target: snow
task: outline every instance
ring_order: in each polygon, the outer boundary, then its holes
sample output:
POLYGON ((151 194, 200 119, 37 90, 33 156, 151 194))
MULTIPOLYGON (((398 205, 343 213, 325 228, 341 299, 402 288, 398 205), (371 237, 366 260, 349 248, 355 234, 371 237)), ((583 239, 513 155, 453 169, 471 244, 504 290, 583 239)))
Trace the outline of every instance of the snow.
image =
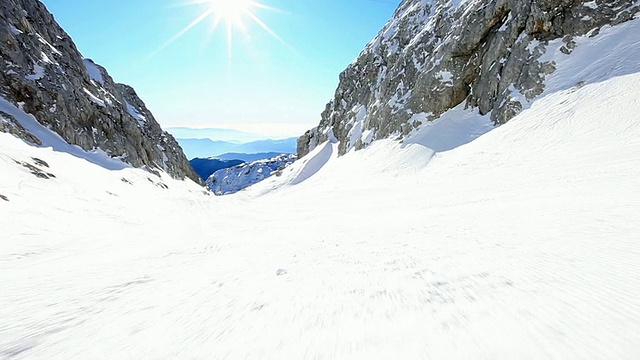
POLYGON ((86 151, 77 146, 69 144, 65 141, 56 133, 43 126, 31 115, 26 113, 21 109, 0 96, 0 111, 12 116, 29 132, 41 141, 43 147, 49 147, 56 151, 82 159, 110 170, 117 170, 126 168, 128 165, 118 160, 110 158, 104 151, 97 149, 90 151, 86 151))
POLYGON ((226 195, 236 193, 273 175, 280 176, 283 170, 295 162, 297 156, 292 154, 282 154, 270 159, 262 159, 249 163, 245 163, 230 167, 218 170, 206 179, 206 185, 215 195, 226 195))
POLYGON ((575 38, 577 45, 569 57, 558 50, 563 44, 561 40, 551 41, 547 47, 547 52, 537 61, 544 62, 553 62, 557 64, 557 69, 546 81, 545 94, 567 89, 581 82, 586 83, 598 82, 612 77, 634 73, 640 71, 640 54, 637 50, 640 46, 640 20, 635 19, 613 27, 605 26, 601 29, 599 34, 591 38, 587 36, 575 38))
POLYGON ((162 145, 158 144, 157 143, 156 148, 161 152, 162 156, 162 169, 166 172, 168 168, 168 166, 167 164, 169 160, 166 154, 166 150, 162 145))
POLYGON ((52 52, 53 54, 60 55, 61 57, 62 53, 52 45, 39 34, 36 33, 35 35, 36 35, 39 41, 40 42, 45 45, 47 45, 52 52))
POLYGON ((45 74, 45 69, 41 66, 37 64, 34 64, 33 69, 33 74, 27 75, 25 78, 32 81, 38 80, 43 78, 45 74))
POLYGON ((83 59, 83 62, 89 76, 91 80, 92 80, 103 86, 104 86, 104 79, 101 71, 92 60, 88 59, 83 59))
MULTIPOLYGON (((534 52, 540 45, 540 41, 536 39, 532 39, 529 44, 526 48, 526 50, 530 53, 534 53, 534 52)), ((520 37, 517 41, 517 42, 521 42, 522 41, 520 37)), ((524 37, 523 34, 526 34, 522 32, 521 37, 524 37)))
POLYGON ((12 24, 10 24, 10 29, 13 35, 16 36, 24 33, 12 24))
POLYGON ((83 90, 89 97, 91 101, 98 105, 102 107, 105 107, 105 101, 101 99, 90 91, 89 89, 85 88, 83 88, 83 90))
POLYGON ((363 132, 361 138, 362 143, 366 145, 370 144, 374 139, 375 133, 373 130, 369 129, 364 131, 363 132))
MULTIPOLYGON (((508 123, 495 129, 488 118, 458 106, 430 124, 425 120, 433 114, 415 114, 413 120, 424 124, 404 141, 378 140, 365 149, 338 157, 335 138, 319 146, 282 172, 238 194, 225 197, 207 196, 198 185, 133 169, 101 152, 88 152, 70 145, 14 105, 0 97, 0 110, 14 117, 45 144, 39 148, 0 132, 0 217, 3 231, 0 252, 0 359, 623 359, 636 360, 640 351, 640 221, 640 170, 640 88, 639 21, 635 20, 612 28, 604 27, 598 36, 577 38, 577 47, 569 57, 555 50, 563 44, 551 41, 546 57, 558 67, 547 79, 544 95, 524 104, 526 109, 508 123), (55 178, 37 178, 24 163, 52 174, 55 178)), ((451 1, 452 6, 462 6, 465 1, 451 1)))
POLYGON ((508 13, 508 18, 504 20, 501 26, 498 30, 499 32, 503 32, 507 31, 509 25, 513 19, 513 16, 511 12, 508 13))
POLYGON ((146 117, 140 114, 140 112, 133 106, 127 101, 125 101, 128 113, 134 118, 136 119, 140 127, 144 127, 144 126, 146 122, 146 117))
POLYGON ((351 359, 424 358, 635 359, 640 350, 640 254, 638 212, 640 105, 637 97, 640 75, 634 74, 546 96, 512 121, 470 143, 430 157, 427 147, 380 140, 367 149, 335 159, 331 142, 320 146, 295 172, 296 183, 258 197, 252 191, 224 198, 206 197, 194 183, 155 178, 139 169, 109 171, 63 153, 30 146, 6 134, 0 134, 0 193, 10 200, 0 200, 0 216, 3 220, 3 245, 0 249, 0 357, 8 359, 130 359, 278 358, 351 359), (12 160, 29 161, 33 156, 46 161, 57 179, 37 179, 12 160), (154 185, 162 180, 170 190, 154 185))
POLYGON ((439 152, 450 150, 470 142, 495 128, 489 116, 482 116, 478 114, 477 109, 464 109, 464 104, 460 104, 455 108, 447 112, 435 121, 428 121, 426 114, 417 114, 412 117, 413 121, 419 120, 424 124, 407 137, 404 142, 406 144, 419 144, 439 152))
POLYGON ((50 64, 58 64, 53 61, 43 52, 41 52, 41 58, 43 62, 50 64))
POLYGON ((352 127, 350 130, 350 144, 355 144, 358 140, 362 138, 364 129, 364 122, 367 115, 367 108, 363 105, 356 105, 352 110, 353 116, 350 121, 352 123, 352 127))
POLYGON ((640 256, 637 185, 640 181, 640 103, 637 97, 640 75, 633 74, 545 96, 509 123, 451 151, 434 154, 422 145, 378 140, 367 149, 335 158, 332 142, 321 145, 291 173, 297 182, 257 197, 259 189, 224 198, 206 197, 195 184, 156 177, 135 169, 109 171, 62 152, 29 146, 7 134, 0 134, 0 193, 10 200, 0 200, 0 217, 3 221, 3 245, 0 249, 0 357, 8 359, 204 359, 221 358, 353 359, 424 358, 635 359, 640 350, 640 256), (30 162, 33 156, 46 161, 56 179, 38 179, 13 160, 30 162), (157 186, 162 180, 169 190, 157 186))
POLYGON ((436 78, 440 78, 441 79, 443 83, 452 83, 453 75, 451 72, 447 71, 441 71, 435 74, 436 78))
POLYGON ((584 7, 587 7, 594 10, 598 8, 596 1, 591 1, 583 4, 584 7))

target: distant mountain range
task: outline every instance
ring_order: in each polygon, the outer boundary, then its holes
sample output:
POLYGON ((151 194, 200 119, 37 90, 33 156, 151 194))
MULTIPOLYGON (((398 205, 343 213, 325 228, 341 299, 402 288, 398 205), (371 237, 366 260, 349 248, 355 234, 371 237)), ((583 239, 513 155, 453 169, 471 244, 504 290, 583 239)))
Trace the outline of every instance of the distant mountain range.
POLYGON ((261 153, 255 153, 251 154, 241 153, 228 153, 220 155, 214 157, 214 159, 225 160, 241 160, 248 163, 260 160, 271 159, 283 154, 284 153, 278 152, 265 152, 261 153))
MULTIPOLYGON (((275 153, 275 155, 296 153, 297 138, 293 137, 281 140, 260 140, 246 143, 242 143, 214 140, 206 138, 178 138, 177 140, 185 153, 189 159, 200 158, 217 157, 221 155, 230 153, 241 154, 275 153)), ((258 156, 246 161, 266 158, 258 156)), ((237 156, 232 159, 238 159, 241 158, 237 156)))
POLYGON ((229 153, 220 155, 215 157, 201 158, 195 158, 190 160, 190 164, 198 175, 205 181, 213 174, 219 170, 231 168, 247 163, 253 163, 268 160, 276 159, 282 157, 289 157, 289 154, 285 154, 276 152, 268 152, 264 153, 249 154, 239 153, 229 153))
POLYGON ((195 158, 190 161, 191 165, 197 174, 206 182, 207 178, 217 171, 223 169, 233 167, 245 163, 245 161, 237 159, 232 159, 228 160, 224 159, 208 158, 195 158))
POLYGON ((234 143, 245 143, 262 140, 266 137, 263 135, 231 129, 221 128, 200 128, 178 127, 167 127, 166 130, 176 138, 185 139, 209 139, 234 143))

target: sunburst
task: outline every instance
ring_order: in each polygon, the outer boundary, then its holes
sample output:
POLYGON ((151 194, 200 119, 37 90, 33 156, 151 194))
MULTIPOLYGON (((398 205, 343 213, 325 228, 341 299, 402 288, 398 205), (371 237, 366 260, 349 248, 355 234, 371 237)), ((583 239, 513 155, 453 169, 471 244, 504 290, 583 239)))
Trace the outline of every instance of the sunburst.
POLYGON ((234 32, 239 29, 243 34, 248 35, 247 25, 247 21, 251 21, 256 24, 273 37, 287 46, 285 41, 279 36, 256 14, 256 10, 262 9, 269 10, 278 10, 274 8, 266 5, 257 0, 195 0, 183 5, 200 5, 204 6, 204 11, 190 23, 163 44, 154 54, 158 53, 166 48, 183 36, 199 24, 207 20, 211 20, 211 33, 215 32, 222 24, 226 30, 228 53, 230 54, 233 46, 234 32))

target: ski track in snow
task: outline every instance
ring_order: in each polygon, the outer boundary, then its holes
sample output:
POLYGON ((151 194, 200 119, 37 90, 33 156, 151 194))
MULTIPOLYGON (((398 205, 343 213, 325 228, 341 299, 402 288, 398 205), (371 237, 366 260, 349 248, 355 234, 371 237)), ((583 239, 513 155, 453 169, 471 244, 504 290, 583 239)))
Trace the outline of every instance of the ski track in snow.
POLYGON ((634 74, 549 95, 504 126, 452 151, 436 153, 415 143, 402 147, 392 141, 378 141, 365 150, 329 160, 331 147, 319 152, 319 168, 308 161, 315 175, 296 185, 286 185, 306 171, 294 168, 282 176, 279 191, 265 191, 278 184, 268 182, 232 197, 205 197, 196 185, 153 176, 136 169, 109 170, 52 149, 31 147, 9 135, 0 133, 0 193, 10 200, 0 202, 3 235, 0 250, 0 359, 599 359, 637 359, 640 352, 640 235, 638 185, 640 181, 640 103, 637 97, 640 75, 634 74), (38 179, 14 161, 33 162, 32 156, 45 160, 56 179, 38 179), (165 181, 170 190, 153 185, 165 181))

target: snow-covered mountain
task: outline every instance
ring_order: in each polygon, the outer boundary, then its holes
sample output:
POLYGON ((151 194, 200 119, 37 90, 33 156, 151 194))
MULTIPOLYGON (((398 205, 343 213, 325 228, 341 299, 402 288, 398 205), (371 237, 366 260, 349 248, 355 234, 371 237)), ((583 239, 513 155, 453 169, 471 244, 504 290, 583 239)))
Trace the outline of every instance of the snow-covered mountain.
MULTIPOLYGON (((113 172, 63 152, 30 146, 13 136, 0 133, 0 218, 3 226, 0 253, 0 359, 34 359, 368 359, 636 359, 640 349, 640 246, 639 197, 640 169, 640 72, 542 96, 513 120, 470 143, 436 155, 423 145, 381 140, 366 149, 336 158, 337 144, 323 144, 280 176, 234 196, 212 197, 193 184, 128 168, 113 172), (262 196, 280 178, 290 182, 262 196), (56 175, 47 179, 38 175, 39 171, 56 175)), ((637 36, 634 28, 625 35, 637 36)))
POLYGON ((217 195, 226 195, 235 193, 252 185, 256 184, 273 175, 280 176, 283 170, 297 160, 297 156, 293 154, 282 154, 270 159, 257 160, 250 163, 244 163, 234 166, 221 169, 214 172, 206 181, 207 187, 217 195))
MULTIPOLYGON (((470 108, 483 115, 487 113, 495 124, 502 124, 530 106, 531 102, 549 90, 548 77, 558 70, 556 58, 570 57, 580 43, 589 38, 598 39, 601 30, 634 18, 640 10, 637 0, 559 1, 535 0, 404 0, 391 19, 360 55, 340 76, 340 83, 334 97, 326 107, 319 125, 302 136, 298 142, 298 156, 303 156, 326 140, 338 141, 338 153, 343 154, 353 148, 360 149, 377 139, 392 138, 401 139, 422 125, 438 119, 449 110, 459 106, 470 108)), ((560 86, 565 89, 595 79, 584 70, 573 82, 563 82, 560 86)), ((602 69, 610 65, 600 62, 605 53, 593 57, 597 68, 602 69)))
MULTIPOLYGON (((236 153, 228 153, 216 157, 202 158, 195 158, 189 161, 193 168, 203 180, 206 180, 218 170, 225 169, 241 165, 247 163, 252 163, 256 162, 264 164, 265 163, 276 163, 281 162, 281 165, 285 166, 289 159, 293 159, 295 162, 295 156, 288 156, 291 154, 271 153, 245 154, 236 153)), ((255 183, 238 179, 239 182, 245 185, 243 188, 255 183)))
MULTIPOLYGON (((0 133, 0 359, 473 359, 636 359, 640 353, 640 221, 640 140, 640 20, 623 15, 638 10, 637 1, 624 12, 619 1, 581 2, 582 6, 608 15, 612 23, 575 37, 538 40, 546 49, 538 62, 554 65, 537 96, 518 98, 523 109, 497 128, 493 111, 485 113, 465 101, 406 132, 402 142, 380 136, 362 151, 347 151, 353 143, 340 138, 341 116, 333 117, 324 142, 314 134, 308 154, 275 175, 232 196, 215 197, 194 183, 130 167, 105 153, 73 146, 10 101, 0 102, 5 118, 0 123, 25 139, 25 129, 51 146, 37 146, 6 133, 0 133)), ((530 19, 551 18, 541 29, 562 29, 578 1, 530 1, 530 19), (562 11, 537 13, 555 4, 562 11)), ((459 9, 469 9, 481 23, 494 7, 507 6, 510 0, 485 1, 486 9, 476 7, 478 0, 446 2, 473 25, 474 17, 459 9)), ((395 17, 390 23, 411 36, 431 28, 395 17)), ((445 2, 405 0, 396 14, 408 13, 445 2)), ((450 32, 477 30, 471 25, 450 32)), ((409 104, 400 111, 416 111, 409 104)), ((478 58, 478 67, 490 71, 478 58)), ((446 21, 445 15, 428 20, 446 21)))
POLYGON ((0 5, 0 76, 0 131, 12 133, 33 144, 52 146, 44 143, 34 132, 51 130, 61 137, 62 142, 74 145, 86 152, 101 152, 105 155, 136 167, 144 167, 152 171, 162 170, 178 178, 189 177, 195 181, 199 180, 174 138, 162 130, 151 113, 133 89, 127 85, 115 83, 104 68, 82 57, 70 37, 58 24, 42 3, 36 0, 1 0, 0 5), (23 120, 25 112, 35 121, 23 120))
POLYGON ((199 175, 202 180, 204 181, 208 178, 214 173, 219 170, 239 165, 246 162, 240 159, 231 159, 207 158, 195 158, 189 161, 195 172, 199 175))

